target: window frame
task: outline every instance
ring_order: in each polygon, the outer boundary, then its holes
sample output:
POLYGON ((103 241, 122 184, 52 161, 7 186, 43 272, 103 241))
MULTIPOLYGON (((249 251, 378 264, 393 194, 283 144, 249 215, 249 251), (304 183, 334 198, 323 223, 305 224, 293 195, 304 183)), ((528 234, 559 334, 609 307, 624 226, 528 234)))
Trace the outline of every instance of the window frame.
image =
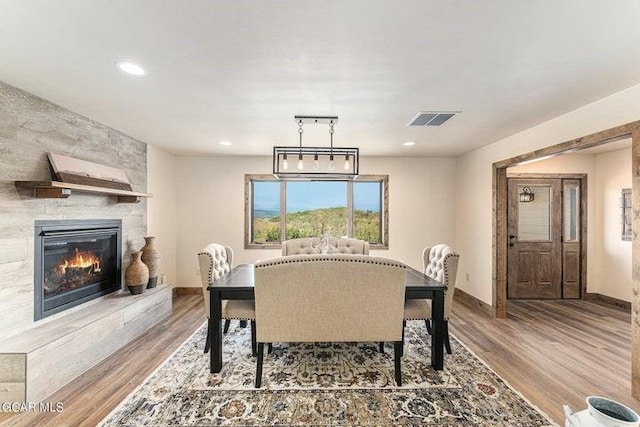
MULTIPOLYGON (((296 180, 277 179, 273 175, 257 174, 245 174, 245 224, 244 237, 245 249, 281 249, 281 242, 285 239, 286 231, 286 182, 296 180), (279 203, 280 215, 280 242, 256 243, 252 242, 253 211, 253 184, 256 181, 280 182, 280 199, 279 203)), ((388 208, 389 194, 389 179, 388 175, 359 175, 355 180, 337 179, 332 181, 343 182, 347 182, 347 233, 349 237, 353 236, 354 228, 353 221, 354 217, 353 196, 353 183, 364 182, 376 182, 381 184, 381 195, 380 199, 381 205, 381 243, 370 243, 370 249, 388 249, 389 212, 388 208)), ((323 180, 309 180, 321 182, 323 180)))

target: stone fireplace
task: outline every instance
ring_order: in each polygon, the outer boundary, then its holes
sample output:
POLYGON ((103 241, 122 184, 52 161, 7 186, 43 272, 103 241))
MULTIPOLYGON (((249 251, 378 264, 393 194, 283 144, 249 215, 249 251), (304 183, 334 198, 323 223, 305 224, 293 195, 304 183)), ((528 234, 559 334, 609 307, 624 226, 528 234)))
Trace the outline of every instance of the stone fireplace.
POLYGON ((122 268, 124 229, 122 220, 84 219, 80 220, 37 220, 30 225, 34 231, 34 272, 29 273, 34 279, 35 320, 32 327, 0 340, 0 402, 35 402, 42 401, 171 314, 172 308, 172 286, 164 283, 137 296, 122 291, 122 268), (94 303, 82 304, 94 299, 94 303))
POLYGON ((0 402, 40 402, 170 315, 172 306, 172 286, 164 283, 137 296, 121 290, 129 253, 143 246, 147 228, 147 197, 138 203, 119 203, 118 197, 108 194, 75 192, 63 198, 40 198, 31 189, 16 187, 15 181, 51 181, 53 177, 47 153, 56 153, 123 170, 134 190, 145 193, 147 188, 147 145, 134 138, 4 83, 0 81, 0 171, 4 179, 0 182, 0 314, 0 402), (87 235, 87 228, 94 228, 97 234, 87 235), (34 317, 34 307, 42 312, 34 317), (38 279, 41 287, 34 293, 38 279))
POLYGON ((34 320, 38 320, 107 294, 121 289, 122 231, 121 220, 53 220, 53 221, 35 221, 34 296, 34 320))

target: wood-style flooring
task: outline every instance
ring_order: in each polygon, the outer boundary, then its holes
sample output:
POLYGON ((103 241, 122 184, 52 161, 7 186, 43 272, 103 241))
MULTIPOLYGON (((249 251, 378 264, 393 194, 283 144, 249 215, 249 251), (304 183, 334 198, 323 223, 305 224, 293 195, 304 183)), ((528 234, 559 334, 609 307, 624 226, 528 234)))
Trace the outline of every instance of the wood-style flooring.
MULTIPOLYGON (((570 404, 575 411, 585 409, 584 397, 592 394, 603 395, 627 404, 636 411, 640 411, 640 402, 630 397, 630 315, 616 308, 583 301, 509 301, 508 319, 493 319, 472 306, 455 301, 450 331, 523 395, 559 423, 563 424, 562 403, 570 404)), ((191 334, 205 321, 201 295, 177 295, 174 300, 174 310, 171 316, 70 384, 50 397, 47 402, 63 402, 64 411, 60 413, 29 413, 10 416, 0 413, 0 424, 6 426, 94 426, 131 392, 191 334)))
POLYGON ((550 416, 559 424, 564 425, 563 404, 569 404, 574 411, 586 409, 585 398, 590 395, 604 396, 623 403, 640 413, 640 402, 631 397, 631 315, 620 308, 578 300, 532 301, 515 301, 509 300, 507 319, 494 319, 457 301, 454 304, 450 326, 451 332, 531 402, 550 416))
POLYGON ((94 426, 114 408, 131 392, 139 385, 199 327, 206 320, 202 298, 202 293, 198 295, 178 295, 173 299, 173 314, 80 377, 47 399, 46 402, 62 402, 64 410, 59 413, 30 413, 14 415, 7 419, 7 414, 0 413, 0 426, 35 426, 39 427, 80 426, 94 426))

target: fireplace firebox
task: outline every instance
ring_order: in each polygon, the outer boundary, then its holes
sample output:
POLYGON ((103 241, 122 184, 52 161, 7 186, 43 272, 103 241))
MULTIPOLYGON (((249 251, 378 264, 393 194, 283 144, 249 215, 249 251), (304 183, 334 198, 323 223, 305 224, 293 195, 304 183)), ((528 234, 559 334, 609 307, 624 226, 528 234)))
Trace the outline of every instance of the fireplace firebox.
POLYGON ((38 320, 115 291, 121 289, 122 227, 121 220, 56 220, 56 221, 35 221, 35 234, 34 319, 38 320))

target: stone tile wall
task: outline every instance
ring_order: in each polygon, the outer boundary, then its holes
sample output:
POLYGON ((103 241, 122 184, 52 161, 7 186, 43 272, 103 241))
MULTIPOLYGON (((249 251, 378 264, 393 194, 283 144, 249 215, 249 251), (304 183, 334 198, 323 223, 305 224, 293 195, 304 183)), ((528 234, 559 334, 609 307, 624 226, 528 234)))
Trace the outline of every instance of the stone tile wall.
MULTIPOLYGON (((46 154, 52 152, 110 166, 124 169, 135 191, 146 191, 147 161, 146 144, 106 126, 4 83, 0 83, 0 312, 0 339, 34 326, 33 314, 34 220, 51 219, 122 219, 124 252, 123 269, 128 265, 129 252, 142 248, 146 231, 146 199, 137 204, 118 204, 114 196, 74 193, 66 199, 32 199, 30 190, 15 188, 14 180, 51 180, 52 176, 46 154)), ((38 322, 46 322, 65 314, 61 313, 38 322)))

